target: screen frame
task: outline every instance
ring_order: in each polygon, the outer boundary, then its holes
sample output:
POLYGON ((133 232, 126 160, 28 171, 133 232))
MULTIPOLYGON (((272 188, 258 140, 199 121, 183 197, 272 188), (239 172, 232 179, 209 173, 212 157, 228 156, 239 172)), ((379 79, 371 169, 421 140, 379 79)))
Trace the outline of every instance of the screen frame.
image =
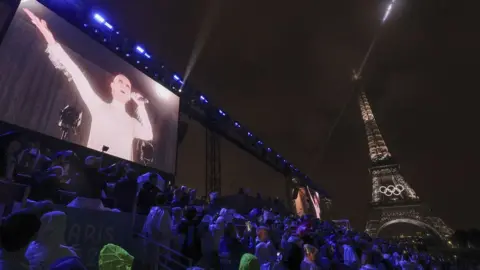
POLYGON ((21 0, 7 0, 3 2, 5 3, 13 9, 12 10, 7 16, 7 20, 6 18, 5 23, 0 29, 0 44, 1 44, 9 28, 18 9, 21 2, 21 0))
MULTIPOLYGON (((179 142, 178 137, 179 127, 178 123, 181 118, 181 104, 182 100, 180 95, 164 84, 162 79, 155 78, 150 74, 146 73, 145 70, 141 69, 120 55, 118 51, 113 50, 107 43, 102 42, 97 38, 92 37, 86 30, 86 29, 80 26, 79 22, 64 16, 56 10, 49 7, 44 1, 36 0, 30 0, 36 2, 52 12, 67 23, 74 27, 83 34, 112 53, 127 65, 135 69, 154 82, 158 84, 174 95, 178 97, 177 120, 175 154, 175 158, 173 172, 171 173, 161 170, 152 166, 146 166, 140 163, 129 160, 126 161, 143 168, 149 168, 154 171, 161 172, 162 175, 166 176, 165 180, 169 180, 174 185, 177 174, 179 147, 179 142)), ((12 7, 11 11, 8 15, 4 25, 0 29, 0 43, 1 45, 6 35, 21 4, 22 0, 6 0, 6 5, 12 7)), ((52 137, 34 130, 18 126, 14 123, 10 123, 5 121, 0 121, 9 125, 17 126, 19 129, 24 130, 28 133, 39 134, 40 136, 52 137)), ((68 142, 69 143, 85 149, 93 153, 101 153, 98 151, 76 143, 68 142)), ((110 155, 113 158, 119 160, 124 160, 122 158, 110 155)), ((59 140, 59 138, 53 138, 59 140)))

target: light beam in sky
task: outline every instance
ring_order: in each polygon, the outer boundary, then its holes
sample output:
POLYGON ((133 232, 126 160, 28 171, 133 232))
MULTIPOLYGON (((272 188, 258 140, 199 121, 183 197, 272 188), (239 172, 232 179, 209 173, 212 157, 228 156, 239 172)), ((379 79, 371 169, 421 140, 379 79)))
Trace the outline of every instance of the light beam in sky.
POLYGON ((395 4, 395 0, 392 0, 390 4, 388 6, 385 13, 383 18, 382 20, 382 24, 386 21, 389 15, 390 14, 394 4, 395 4))

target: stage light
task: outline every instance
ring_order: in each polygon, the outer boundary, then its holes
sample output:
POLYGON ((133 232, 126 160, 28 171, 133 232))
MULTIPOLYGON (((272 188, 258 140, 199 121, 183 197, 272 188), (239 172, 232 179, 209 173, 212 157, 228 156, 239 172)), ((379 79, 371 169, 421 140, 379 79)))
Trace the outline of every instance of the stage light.
POLYGON ((105 38, 104 37, 103 42, 107 42, 107 39, 105 38))
POLYGON ((86 27, 89 26, 87 24, 83 24, 85 28, 86 27))
POLYGON ((181 93, 182 91, 182 89, 179 89, 178 92, 181 93))
POLYGON ((254 135, 250 132, 249 132, 246 134, 250 137, 252 137, 254 135))
POLYGON ((261 141, 257 141, 257 144, 262 145, 263 145, 263 142, 261 141))
POLYGON ((175 74, 174 73, 173 78, 174 80, 182 84, 183 84, 183 82, 179 76, 175 74))
POLYGON ((105 22, 104 25, 111 30, 113 30, 113 26, 107 22, 105 22))
POLYGON ((242 127, 241 126, 238 122, 234 122, 234 126, 238 128, 242 127))
POLYGON ((145 51, 142 47, 138 46, 136 47, 136 51, 143 54, 145 51))
POLYGON ((117 47, 116 46, 116 50, 119 50, 121 48, 117 47))
POLYGON ((281 155, 279 154, 276 155, 277 158, 281 158, 281 155))
POLYGON ((152 57, 147 53, 143 53, 145 54, 143 55, 149 59, 152 57))
POLYGON ((102 23, 106 22, 105 21, 105 19, 100 15, 96 13, 94 14, 94 18, 97 22, 102 23))
POLYGON ((201 94, 200 99, 201 101, 205 103, 208 103, 208 100, 202 95, 201 94))
POLYGON ((98 30, 96 29, 93 31, 96 33, 98 33, 98 30))
POLYGON ((129 57, 131 55, 128 53, 127 52, 126 57, 129 57))
POLYGON ((218 111, 222 116, 226 116, 226 113, 219 109, 218 111))
POLYGON ((137 60, 137 62, 135 63, 139 64, 141 62, 137 60))
POLYGON ((116 34, 120 34, 119 30, 118 32, 117 30, 116 34))
POLYGON ((267 148, 267 151, 270 152, 272 151, 271 148, 267 148))

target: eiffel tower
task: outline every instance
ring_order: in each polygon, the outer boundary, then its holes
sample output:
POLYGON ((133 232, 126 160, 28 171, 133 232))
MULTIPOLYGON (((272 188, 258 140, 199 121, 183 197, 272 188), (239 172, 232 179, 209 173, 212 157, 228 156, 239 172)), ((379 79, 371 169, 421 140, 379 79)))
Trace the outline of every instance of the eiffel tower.
POLYGON ((405 180, 400 171, 400 166, 393 159, 380 132, 365 92, 358 76, 354 73, 355 90, 359 90, 359 96, 358 100, 366 132, 369 150, 369 154, 372 164, 369 170, 372 180, 371 216, 366 225, 366 233, 373 237, 378 236, 381 230, 390 225, 398 223, 408 223, 425 229, 434 233, 444 241, 448 240, 454 232, 440 218, 429 215, 430 210, 426 205, 422 203, 414 190, 405 180))

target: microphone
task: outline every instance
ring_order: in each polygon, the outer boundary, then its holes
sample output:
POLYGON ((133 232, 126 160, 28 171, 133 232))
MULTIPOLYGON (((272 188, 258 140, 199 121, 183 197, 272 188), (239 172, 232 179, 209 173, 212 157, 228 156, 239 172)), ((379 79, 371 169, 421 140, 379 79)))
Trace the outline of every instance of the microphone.
POLYGON ((137 93, 135 93, 133 94, 137 96, 136 97, 139 101, 145 103, 143 104, 148 104, 149 102, 150 101, 141 95, 137 93))

